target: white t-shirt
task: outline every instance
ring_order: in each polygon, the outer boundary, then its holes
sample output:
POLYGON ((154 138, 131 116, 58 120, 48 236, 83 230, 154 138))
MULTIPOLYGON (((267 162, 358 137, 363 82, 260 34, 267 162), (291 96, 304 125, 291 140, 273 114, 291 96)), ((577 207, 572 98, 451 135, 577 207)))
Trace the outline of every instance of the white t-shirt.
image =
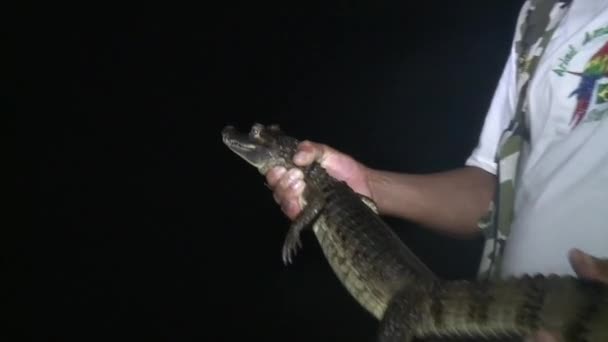
MULTIPOLYGON (((575 247, 598 257, 608 258, 608 0, 574 0, 559 26, 538 65, 536 75, 531 81, 528 89, 530 115, 526 120, 531 136, 530 150, 523 154, 521 171, 515 199, 515 217, 503 256, 502 277, 527 273, 540 273, 575 274, 567 258, 568 250, 575 247), (576 125, 570 124, 575 112, 583 119, 576 125)), ((479 143, 465 163, 496 173, 495 153, 500 136, 514 114, 517 97, 515 81, 515 52, 513 48, 496 90, 480 136, 479 143)))

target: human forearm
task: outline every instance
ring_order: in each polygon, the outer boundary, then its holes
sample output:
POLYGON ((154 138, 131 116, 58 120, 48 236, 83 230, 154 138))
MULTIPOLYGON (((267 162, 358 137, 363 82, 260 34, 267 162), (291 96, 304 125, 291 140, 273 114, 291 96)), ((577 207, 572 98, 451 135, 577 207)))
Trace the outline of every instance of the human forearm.
POLYGON ((475 235, 478 231, 476 225, 478 220, 486 213, 495 189, 495 176, 481 169, 473 167, 465 167, 457 169, 438 173, 420 175, 414 174, 406 174, 377 170, 369 170, 368 178, 370 190, 373 198, 382 214, 407 219, 421 224, 441 233, 461 237, 475 235))

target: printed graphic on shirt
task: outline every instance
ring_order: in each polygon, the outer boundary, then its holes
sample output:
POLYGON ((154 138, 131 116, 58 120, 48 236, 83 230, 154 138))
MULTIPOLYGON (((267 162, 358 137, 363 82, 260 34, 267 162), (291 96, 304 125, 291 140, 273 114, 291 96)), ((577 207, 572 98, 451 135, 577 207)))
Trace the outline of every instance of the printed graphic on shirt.
MULTIPOLYGON (((576 96, 576 104, 571 119, 571 123, 574 127, 583 122, 600 120, 608 115, 608 105, 604 105, 608 102, 608 41, 587 61, 583 70, 570 70, 569 65, 579 51, 575 46, 570 45, 568 51, 563 57, 559 58, 560 64, 553 70, 559 77, 570 76, 579 77, 580 79, 577 87, 572 92, 570 96, 576 96)), ((598 38, 608 36, 608 26, 607 26, 585 34, 581 47, 598 38)))
POLYGON ((603 102, 599 87, 605 88, 606 84, 599 84, 598 81, 603 78, 608 77, 608 41, 590 60, 586 65, 584 71, 580 72, 574 72, 570 71, 568 72, 581 78, 578 88, 573 91, 571 95, 577 95, 577 104, 572 119, 574 126, 578 125, 585 116, 591 105, 598 104, 603 102))

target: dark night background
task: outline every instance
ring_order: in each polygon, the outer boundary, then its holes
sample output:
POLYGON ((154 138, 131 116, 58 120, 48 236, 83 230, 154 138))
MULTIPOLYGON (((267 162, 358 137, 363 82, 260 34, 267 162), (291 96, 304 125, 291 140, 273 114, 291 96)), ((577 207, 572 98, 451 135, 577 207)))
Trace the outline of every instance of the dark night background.
MULTIPOLYGON (((373 341, 377 323, 352 300, 329 269, 309 231, 303 235, 304 248, 289 268, 281 263, 280 250, 289 222, 281 213, 261 175, 222 145, 219 131, 228 123, 247 131, 253 122, 277 123, 294 136, 327 143, 374 167, 406 172, 433 172, 461 166, 477 141, 481 125, 510 46, 515 20, 522 1, 392 1, 366 2, 330 1, 321 3, 239 3, 126 7, 75 8, 64 28, 56 48, 43 51, 63 63, 50 68, 57 78, 43 81, 60 94, 61 107, 58 112, 19 119, 20 141, 29 151, 24 156, 34 167, 29 218, 35 223, 33 251, 34 284, 38 290, 31 334, 40 341, 143 339, 174 341, 240 341, 246 339, 301 341, 373 341)), ((440 275, 448 278, 471 277, 477 265, 480 241, 460 241, 438 236, 410 222, 387 219, 414 251, 440 275)))

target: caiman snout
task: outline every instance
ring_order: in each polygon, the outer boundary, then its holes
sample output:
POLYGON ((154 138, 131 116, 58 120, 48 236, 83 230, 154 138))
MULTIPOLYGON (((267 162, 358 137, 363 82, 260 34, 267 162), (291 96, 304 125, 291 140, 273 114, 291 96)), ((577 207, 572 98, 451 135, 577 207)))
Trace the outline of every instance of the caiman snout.
POLYGON ((243 143, 247 141, 246 136, 238 132, 234 126, 230 125, 226 125, 222 130, 221 133, 223 142, 228 145, 233 145, 239 143, 243 143))
POLYGON ((277 124, 266 126, 260 123, 254 123, 251 127, 248 133, 239 131, 232 125, 225 125, 222 131, 222 138, 225 145, 234 152, 248 162, 256 167, 262 173, 266 173, 268 169, 276 165, 286 165, 291 158, 295 150, 296 140, 283 136, 277 124))
POLYGON ((231 133, 235 131, 235 127, 231 125, 226 125, 222 130, 221 132, 223 139, 226 139, 227 136, 231 134, 231 133))

